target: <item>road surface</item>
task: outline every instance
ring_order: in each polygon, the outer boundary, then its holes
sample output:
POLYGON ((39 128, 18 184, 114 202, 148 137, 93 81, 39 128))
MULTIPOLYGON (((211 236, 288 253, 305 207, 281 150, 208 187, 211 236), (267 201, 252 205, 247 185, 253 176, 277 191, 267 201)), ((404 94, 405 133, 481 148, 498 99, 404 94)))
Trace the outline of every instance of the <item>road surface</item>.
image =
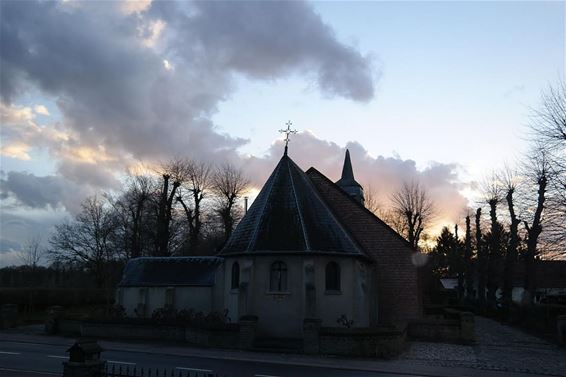
MULTIPOLYGON (((201 373, 210 372, 216 373, 222 376, 235 377, 296 377, 300 376, 309 377, 347 377, 415 377, 415 374, 398 374, 337 369, 271 363, 264 363, 253 361, 229 360, 216 358, 187 356, 168 355, 152 352, 124 351, 108 350, 103 353, 103 357, 110 366, 135 368, 165 368, 169 370, 173 369, 177 371, 201 373)), ((68 359, 66 351, 69 345, 60 345, 0 340, 0 376, 15 376, 22 375, 27 371, 31 375, 41 376, 38 372, 59 374, 63 372, 62 362, 68 359)))

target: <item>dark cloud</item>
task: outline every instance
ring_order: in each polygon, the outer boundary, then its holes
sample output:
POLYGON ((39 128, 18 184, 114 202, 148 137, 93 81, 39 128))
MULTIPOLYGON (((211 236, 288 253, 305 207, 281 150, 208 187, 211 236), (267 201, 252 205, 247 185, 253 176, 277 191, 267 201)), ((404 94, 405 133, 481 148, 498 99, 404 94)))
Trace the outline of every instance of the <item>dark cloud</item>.
POLYGON ((18 242, 17 242, 2 238, 0 238, 0 254, 9 252, 14 251, 18 251, 22 249, 22 245, 18 242))
POLYGON ((374 79, 370 60, 354 49, 339 42, 330 27, 324 23, 308 4, 300 2, 200 2, 192 3, 160 2, 141 12, 125 14, 114 4, 106 2, 58 2, 9 1, 1 3, 1 97, 6 102, 13 101, 17 95, 31 86, 57 98, 57 104, 63 115, 63 123, 78 144, 92 146, 105 145, 109 154, 149 159, 166 158, 172 155, 187 154, 210 160, 224 159, 228 155, 237 156, 236 150, 247 141, 217 132, 209 119, 218 104, 233 92, 233 76, 240 73, 257 79, 273 79, 296 73, 314 76, 322 93, 364 101, 370 100, 374 93, 374 79))
POLYGON ((338 42, 331 27, 324 23, 307 3, 296 1, 291 2, 277 1, 260 3, 252 2, 210 2, 195 2, 191 13, 179 18, 179 38, 184 41, 195 39, 198 43, 177 44, 178 51, 190 59, 198 50, 204 53, 208 64, 213 64, 220 69, 232 69, 245 74, 251 78, 270 79, 277 78, 298 69, 314 73, 319 89, 325 94, 341 96, 359 101, 368 101, 374 97, 374 84, 371 60, 354 49, 338 42))
POLYGON ((14 199, 23 206, 31 208, 48 208, 55 209, 60 207, 64 207, 71 212, 76 212, 80 206, 80 202, 87 196, 93 192, 88 186, 75 184, 60 176, 47 176, 39 177, 26 172, 9 171, 0 181, 0 197, 4 200, 10 198, 14 199))

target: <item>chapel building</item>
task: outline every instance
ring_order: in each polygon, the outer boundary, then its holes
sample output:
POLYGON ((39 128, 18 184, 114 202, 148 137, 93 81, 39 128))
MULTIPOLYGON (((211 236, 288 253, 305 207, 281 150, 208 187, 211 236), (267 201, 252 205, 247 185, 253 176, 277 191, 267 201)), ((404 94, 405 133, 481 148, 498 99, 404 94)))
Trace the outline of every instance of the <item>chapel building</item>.
POLYGON ((340 180, 334 183, 313 167, 305 172, 296 165, 286 151, 251 206, 217 256, 209 257, 139 258, 129 261, 118 289, 118 300, 129 316, 150 316, 155 309, 168 305, 179 309, 191 309, 206 312, 227 310, 232 321, 251 315, 258 317, 257 329, 259 336, 301 338, 303 329, 303 321, 308 318, 322 319, 322 326, 339 327, 348 322, 354 327, 367 327, 420 318, 422 314, 422 301, 416 252, 409 243, 364 206, 363 188, 354 178, 350 155, 347 150, 340 180))

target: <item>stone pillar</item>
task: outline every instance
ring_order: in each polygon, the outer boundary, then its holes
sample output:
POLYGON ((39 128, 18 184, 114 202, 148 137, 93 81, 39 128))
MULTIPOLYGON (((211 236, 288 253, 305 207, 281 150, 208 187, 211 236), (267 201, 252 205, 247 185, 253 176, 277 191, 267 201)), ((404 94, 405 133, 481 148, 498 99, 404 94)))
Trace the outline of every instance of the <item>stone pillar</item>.
POLYGON ((241 317, 239 322, 240 326, 239 333, 239 337, 240 349, 248 350, 252 349, 255 341, 257 325, 258 317, 253 315, 246 315, 241 317))
POLYGON ((321 319, 315 318, 306 318, 303 322, 303 350, 305 354, 316 354, 320 353, 320 338, 319 336, 321 323, 321 319))
POLYGON ((46 334, 51 334, 49 335, 55 334, 59 331, 58 324, 61 317, 64 311, 62 306, 52 306, 47 309, 47 318, 45 324, 44 330, 46 334))
POLYGON ((311 259, 304 262, 304 271, 305 293, 304 300, 305 316, 308 318, 313 318, 317 316, 316 309, 316 295, 315 276, 315 272, 314 263, 311 259))
POLYGON ((250 292, 250 289, 253 289, 253 260, 243 260, 241 262, 240 281, 238 297, 238 315, 241 317, 253 312, 253 292, 250 292))
POLYGON ((473 342, 475 339, 475 325, 474 314, 470 312, 460 312, 460 335, 462 340, 466 342, 473 342))
POLYGON ((557 321, 558 343, 563 346, 566 346, 566 315, 559 315, 561 316, 557 316, 556 323, 557 321))
POLYGON ((18 308, 16 304, 4 304, 0 306, 0 328, 8 328, 13 326, 17 323, 18 313, 18 308))
POLYGON ((85 362, 84 363, 78 362, 63 362, 64 369, 63 372, 63 377, 105 377, 106 361, 100 360, 95 361, 85 362))

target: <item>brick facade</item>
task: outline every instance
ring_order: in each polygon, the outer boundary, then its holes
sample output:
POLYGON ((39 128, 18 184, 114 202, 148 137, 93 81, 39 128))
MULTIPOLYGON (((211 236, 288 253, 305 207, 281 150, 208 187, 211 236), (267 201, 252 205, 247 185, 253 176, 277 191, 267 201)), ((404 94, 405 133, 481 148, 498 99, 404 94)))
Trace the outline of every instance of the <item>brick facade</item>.
POLYGON ((416 251, 397 233, 362 205, 354 200, 326 177, 315 169, 310 167, 307 174, 320 194, 344 227, 370 258, 374 261, 376 270, 375 289, 377 293, 378 321, 382 323, 410 320, 420 318, 422 314, 422 300, 418 269, 413 262, 416 251))

